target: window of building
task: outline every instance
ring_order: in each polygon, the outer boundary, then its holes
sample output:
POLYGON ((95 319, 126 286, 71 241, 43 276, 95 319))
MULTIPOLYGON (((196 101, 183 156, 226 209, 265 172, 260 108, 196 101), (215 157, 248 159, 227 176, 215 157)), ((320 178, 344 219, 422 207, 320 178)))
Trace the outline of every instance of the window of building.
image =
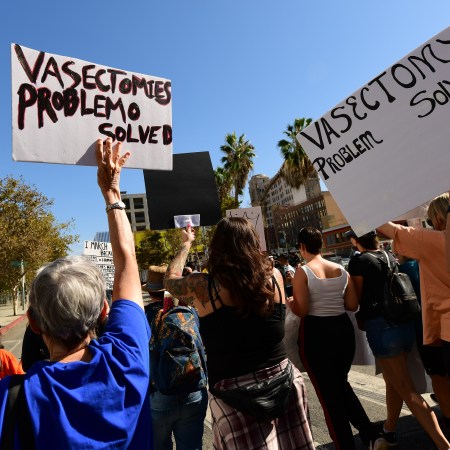
POLYGON ((126 207, 126 209, 130 209, 130 202, 128 198, 124 198, 126 199, 123 199, 123 201, 126 207))
POLYGON ((145 223, 145 216, 144 212, 138 212, 136 213, 135 214, 135 219, 136 223, 145 223))
POLYGON ((144 231, 146 229, 145 225, 138 225, 140 226, 136 226, 136 231, 144 231))
POLYGON ((133 198, 134 209, 144 209, 144 199, 141 197, 136 197, 138 198, 133 198))

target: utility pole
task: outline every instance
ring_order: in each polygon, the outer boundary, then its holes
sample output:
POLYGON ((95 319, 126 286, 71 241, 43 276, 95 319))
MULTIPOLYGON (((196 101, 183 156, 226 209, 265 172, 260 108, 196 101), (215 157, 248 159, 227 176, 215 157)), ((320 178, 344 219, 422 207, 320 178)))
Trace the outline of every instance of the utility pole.
POLYGON ((21 283, 22 289, 21 296, 22 310, 26 309, 25 308, 25 278, 24 263, 22 258, 21 260, 21 283))

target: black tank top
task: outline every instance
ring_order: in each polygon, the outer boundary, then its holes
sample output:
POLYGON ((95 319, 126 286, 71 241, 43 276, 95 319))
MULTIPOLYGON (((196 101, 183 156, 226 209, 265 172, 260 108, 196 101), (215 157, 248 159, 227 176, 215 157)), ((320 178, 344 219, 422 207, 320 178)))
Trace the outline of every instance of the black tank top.
MULTIPOLYGON (((208 280, 209 295, 214 311, 206 316, 200 318, 200 330, 207 355, 207 362, 209 385, 214 386, 218 381, 254 372, 274 365, 286 358, 286 352, 283 340, 284 336, 285 304, 281 303, 281 292, 280 296, 280 303, 275 303, 272 313, 268 317, 263 317, 253 314, 243 317, 237 314, 237 308, 224 305, 214 284, 213 278, 209 275, 208 280), (216 308, 212 294, 211 285, 214 289, 216 298, 221 304, 221 308, 216 308)), ((275 286, 280 289, 274 277, 272 277, 275 286)))

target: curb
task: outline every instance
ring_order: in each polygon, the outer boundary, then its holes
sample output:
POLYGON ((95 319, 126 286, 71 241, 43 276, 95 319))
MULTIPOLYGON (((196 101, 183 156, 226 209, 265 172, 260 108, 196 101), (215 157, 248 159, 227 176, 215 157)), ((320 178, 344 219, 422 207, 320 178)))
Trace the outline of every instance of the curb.
POLYGON ((25 313, 23 314, 14 320, 10 323, 0 328, 0 336, 2 336, 6 334, 9 330, 20 323, 27 318, 27 314, 25 313))

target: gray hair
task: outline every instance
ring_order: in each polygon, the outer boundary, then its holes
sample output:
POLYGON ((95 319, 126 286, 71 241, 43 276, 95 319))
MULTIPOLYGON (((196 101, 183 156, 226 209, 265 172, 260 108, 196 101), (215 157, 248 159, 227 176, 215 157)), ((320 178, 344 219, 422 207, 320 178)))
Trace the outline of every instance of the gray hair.
POLYGON ((83 256, 70 256, 58 259, 40 269, 31 286, 30 295, 30 313, 39 328, 52 339, 62 341, 68 349, 74 348, 87 337, 89 333, 94 332, 103 307, 105 296, 105 282, 101 273, 96 265, 83 256))

